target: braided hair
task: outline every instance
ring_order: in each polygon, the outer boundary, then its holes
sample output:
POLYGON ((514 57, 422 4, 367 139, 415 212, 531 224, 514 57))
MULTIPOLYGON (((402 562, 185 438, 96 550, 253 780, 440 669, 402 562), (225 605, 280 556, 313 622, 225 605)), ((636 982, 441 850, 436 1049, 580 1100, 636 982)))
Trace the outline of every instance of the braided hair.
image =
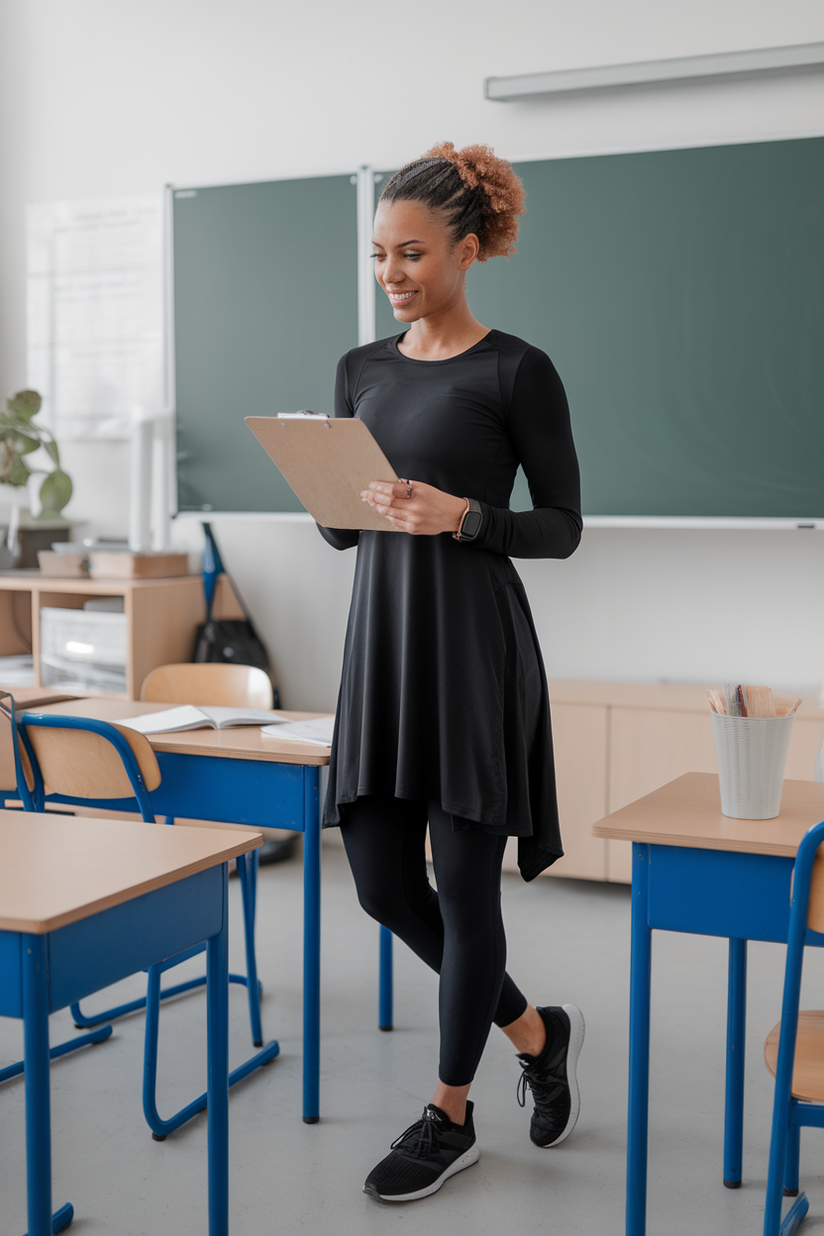
POLYGON ((515 254, 519 227, 519 216, 525 213, 523 185, 508 162, 495 156, 491 147, 476 144, 457 151, 451 142, 442 142, 405 166, 390 179, 381 195, 381 201, 418 201, 430 209, 444 211, 454 244, 472 233, 479 239, 478 262, 484 262, 490 257, 515 254))

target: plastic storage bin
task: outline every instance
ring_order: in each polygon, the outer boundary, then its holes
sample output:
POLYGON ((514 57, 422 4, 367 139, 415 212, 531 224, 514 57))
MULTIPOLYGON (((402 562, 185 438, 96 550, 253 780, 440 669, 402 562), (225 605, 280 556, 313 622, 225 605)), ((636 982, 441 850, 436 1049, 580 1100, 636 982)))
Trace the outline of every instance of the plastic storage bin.
POLYGON ((127 637, 127 616, 123 613, 101 612, 43 606, 40 611, 41 665, 41 681, 44 686, 61 686, 101 692, 126 693, 127 637))

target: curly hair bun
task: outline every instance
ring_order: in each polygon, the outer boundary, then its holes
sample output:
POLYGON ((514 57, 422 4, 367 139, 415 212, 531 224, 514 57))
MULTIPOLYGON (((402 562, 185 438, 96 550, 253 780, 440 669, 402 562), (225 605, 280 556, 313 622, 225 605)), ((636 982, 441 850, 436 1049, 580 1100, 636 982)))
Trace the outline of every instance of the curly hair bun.
POLYGON ((478 260, 483 261, 496 256, 508 257, 516 252, 520 216, 525 213, 525 191, 521 180, 515 173, 509 162, 496 156, 492 147, 477 144, 457 150, 452 142, 440 142, 422 155, 424 159, 437 158, 446 159, 454 165, 465 185, 472 190, 480 189, 486 199, 482 242, 478 260))

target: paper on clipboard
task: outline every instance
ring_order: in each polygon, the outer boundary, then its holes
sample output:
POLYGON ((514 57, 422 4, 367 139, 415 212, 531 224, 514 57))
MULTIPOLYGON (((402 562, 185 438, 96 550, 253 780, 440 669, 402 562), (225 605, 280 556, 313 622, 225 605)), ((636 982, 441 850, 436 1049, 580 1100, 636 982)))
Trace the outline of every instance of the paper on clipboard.
POLYGON ((365 423, 355 418, 328 418, 317 416, 253 417, 244 418, 247 425, 286 479, 296 495, 317 522, 324 527, 389 531, 399 531, 391 523, 361 500, 360 494, 373 480, 398 481, 397 476, 365 423))

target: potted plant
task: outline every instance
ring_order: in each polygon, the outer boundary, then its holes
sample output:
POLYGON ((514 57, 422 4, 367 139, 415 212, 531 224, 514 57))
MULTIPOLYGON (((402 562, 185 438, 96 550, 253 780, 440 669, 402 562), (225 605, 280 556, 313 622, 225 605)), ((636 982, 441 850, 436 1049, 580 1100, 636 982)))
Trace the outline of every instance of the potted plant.
POLYGON ((7 399, 5 413, 0 412, 0 481, 16 490, 13 500, 6 547, 12 552, 16 553, 20 506, 19 491, 26 487, 31 476, 38 473, 45 474, 39 493, 42 506, 40 519, 56 519, 72 496, 72 480, 61 468, 58 446, 51 431, 34 421, 43 403, 38 391, 24 390, 7 399), (51 470, 30 467, 26 457, 43 447, 54 466, 51 470))

